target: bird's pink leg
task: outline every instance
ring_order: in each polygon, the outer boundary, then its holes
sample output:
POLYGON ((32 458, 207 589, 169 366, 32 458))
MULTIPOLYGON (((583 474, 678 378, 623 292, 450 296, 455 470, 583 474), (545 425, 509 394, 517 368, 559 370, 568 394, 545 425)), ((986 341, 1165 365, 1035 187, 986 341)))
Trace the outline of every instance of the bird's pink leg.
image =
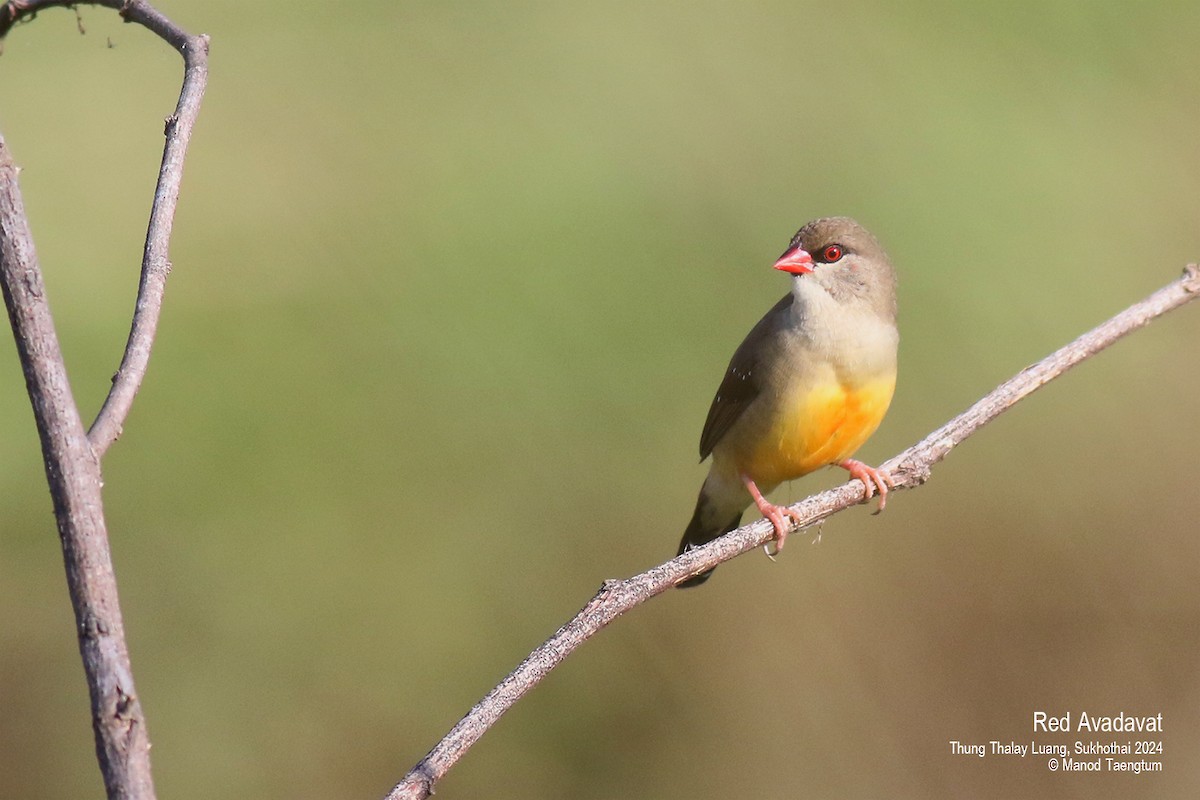
POLYGON ((763 517, 771 521, 775 531, 775 550, 773 554, 767 551, 768 556, 773 556, 778 554, 784 546, 790 527, 783 518, 787 517, 798 523, 801 518, 799 513, 787 507, 775 505, 766 500, 752 479, 745 475, 740 475, 741 479, 746 487, 763 517))
POLYGON ((894 486, 894 482, 889 473, 885 470, 873 468, 862 462, 852 459, 846 459, 836 464, 848 471, 852 477, 862 481, 865 487, 863 502, 868 501, 874 494, 877 488, 880 500, 878 510, 874 513, 878 514, 884 510, 889 489, 894 486))

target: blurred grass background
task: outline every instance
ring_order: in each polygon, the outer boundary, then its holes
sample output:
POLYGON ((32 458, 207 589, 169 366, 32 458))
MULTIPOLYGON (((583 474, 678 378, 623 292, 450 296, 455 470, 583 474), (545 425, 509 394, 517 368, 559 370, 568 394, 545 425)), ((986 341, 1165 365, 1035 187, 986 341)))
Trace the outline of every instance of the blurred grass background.
MULTIPOLYGON (((860 456, 875 463, 908 445, 1019 369, 1167 282, 1200 253, 1200 149, 1196 148, 1200 7, 1193 3, 606 3, 163 3, 159 7, 187 29, 212 34, 212 77, 188 162, 159 341, 124 437, 106 457, 106 509, 160 797, 380 797, 480 696, 589 598, 603 578, 633 574, 672 555, 703 475, 694 450, 712 392, 739 338, 787 286, 769 267, 797 226, 818 215, 852 214, 878 234, 901 271, 901 379, 891 415, 860 456)), ((1200 309, 1188 308, 1155 324, 1024 403, 956 451, 921 491, 898 495, 881 518, 858 509, 827 522, 819 546, 797 539, 777 565, 752 555, 725 566, 703 590, 668 594, 629 616, 579 651, 489 733, 439 785, 439 797, 1194 797, 1200 788, 1200 493, 1197 488, 1200 309), (1033 711, 1164 714, 1165 773, 1063 777, 1036 761, 951 757, 947 741, 1029 740, 1033 711)), ((82 8, 83 37, 70 10, 53 10, 11 33, 0 61, 0 127, 16 159, 77 399, 88 418, 99 408, 127 334, 150 195, 180 72, 175 53, 109 11, 82 8)), ((0 404, 0 797, 99 796, 88 706, 35 430, 14 349, 4 344, 0 404)), ((791 485, 777 499, 795 499, 845 478, 830 471, 791 485)))

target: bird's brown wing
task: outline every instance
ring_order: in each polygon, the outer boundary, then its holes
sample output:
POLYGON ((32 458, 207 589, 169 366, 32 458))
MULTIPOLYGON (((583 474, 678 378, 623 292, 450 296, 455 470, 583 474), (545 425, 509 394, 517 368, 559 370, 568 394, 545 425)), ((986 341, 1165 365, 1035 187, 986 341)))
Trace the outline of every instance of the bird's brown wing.
POLYGON ((700 439, 700 449, 701 461, 707 458, 714 448, 760 393, 764 376, 759 368, 759 359, 772 349, 767 341, 780 330, 781 317, 793 302, 793 296, 789 292, 756 324, 735 352, 727 368, 724 378, 717 391, 709 410, 700 439))

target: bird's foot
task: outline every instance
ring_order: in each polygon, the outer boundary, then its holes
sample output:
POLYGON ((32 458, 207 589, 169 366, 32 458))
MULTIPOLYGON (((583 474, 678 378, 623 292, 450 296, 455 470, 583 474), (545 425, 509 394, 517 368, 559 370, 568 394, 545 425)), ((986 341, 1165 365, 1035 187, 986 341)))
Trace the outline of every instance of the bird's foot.
POLYGON ((799 523, 803 517, 800 513, 788 507, 765 503, 765 507, 760 504, 759 509, 765 518, 771 521, 775 531, 773 552, 769 549, 770 543, 764 545, 764 553, 773 560, 783 548, 793 523, 799 523), (791 523, 784 519, 789 519, 791 523))
POLYGON ((889 489, 894 487, 894 481, 886 470, 873 468, 862 462, 852 459, 847 459, 836 464, 848 471, 852 477, 861 480, 865 487, 863 502, 867 502, 877 491, 880 499, 878 508, 873 514, 878 514, 884 510, 889 489))
POLYGON ((788 507, 775 505, 766 500, 753 481, 745 476, 741 477, 761 514, 772 523, 774 530, 774 553, 769 548, 769 543, 764 545, 764 551, 771 560, 782 550, 792 525, 784 519, 786 518, 797 524, 801 521, 801 515, 796 511, 788 507))

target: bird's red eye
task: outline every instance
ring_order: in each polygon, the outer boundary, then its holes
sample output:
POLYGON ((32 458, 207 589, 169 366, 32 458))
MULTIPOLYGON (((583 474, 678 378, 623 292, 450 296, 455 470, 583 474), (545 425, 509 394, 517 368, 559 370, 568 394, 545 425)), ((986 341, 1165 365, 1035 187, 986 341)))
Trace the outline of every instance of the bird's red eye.
POLYGON ((822 251, 822 260, 828 263, 832 263, 836 262, 842 258, 844 254, 843 249, 840 245, 832 244, 825 247, 822 251))

